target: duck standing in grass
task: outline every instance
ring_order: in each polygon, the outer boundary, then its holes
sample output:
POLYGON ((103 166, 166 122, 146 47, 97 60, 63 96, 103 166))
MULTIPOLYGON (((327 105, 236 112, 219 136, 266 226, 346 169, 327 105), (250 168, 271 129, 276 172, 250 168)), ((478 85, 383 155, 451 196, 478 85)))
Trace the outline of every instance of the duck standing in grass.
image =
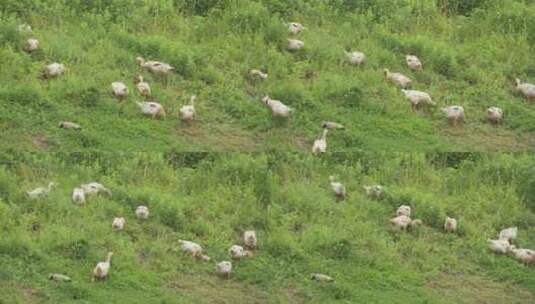
POLYGON ((50 182, 46 188, 42 187, 39 187, 32 190, 26 192, 27 196, 31 199, 35 199, 47 196, 55 185, 57 185, 53 182, 50 182))
POLYGON ((370 186, 363 186, 363 190, 364 189, 367 196, 372 198, 374 199, 378 199, 382 198, 384 190, 383 186, 379 185, 374 185, 370 186))
POLYGON ((420 60, 417 56, 413 55, 406 55, 406 62, 408 67, 412 70, 413 70, 417 71, 422 69, 422 64, 420 60))
POLYGON ((315 140, 312 149, 312 153, 315 154, 325 153, 327 149, 327 142, 326 138, 328 133, 328 129, 323 129, 322 137, 318 139, 315 140))
POLYGON ((396 216, 404 215, 408 217, 412 216, 411 215, 411 207, 407 205, 402 205, 397 209, 396 214, 396 216))
POLYGON ((516 90, 521 93, 524 97, 526 101, 534 100, 535 98, 535 85, 530 83, 522 83, 522 81, 518 78, 514 81, 516 81, 516 90))
POLYGON ((136 87, 136 88, 140 94, 141 95, 147 98, 151 96, 151 89, 149 84, 147 83, 149 82, 145 82, 143 76, 141 75, 137 75, 139 76, 134 77, 134 83, 136 87))
POLYGON ((141 205, 136 208, 135 213, 135 214, 138 219, 147 220, 150 214, 148 207, 143 205, 141 205))
POLYGON ((446 219, 444 225, 444 229, 446 232, 450 232, 452 233, 456 232, 457 228, 457 220, 454 218, 446 217, 446 219))
POLYGON ((304 46, 305 45, 303 41, 296 39, 288 39, 287 48, 288 50, 292 51, 296 51, 302 49, 304 46))
POLYGON ((495 253, 501 254, 505 254, 509 252, 512 248, 510 244, 507 240, 493 240, 489 239, 488 241, 489 247, 490 250, 495 253))
POLYGON ((113 95, 120 101, 124 100, 127 97, 128 93, 128 89, 126 85, 122 82, 112 82, 111 86, 112 92, 113 95))
POLYGON ((195 113, 195 108, 194 103, 196 99, 196 95, 192 95, 190 98, 189 105, 185 105, 180 108, 179 112, 179 116, 182 121, 190 122, 194 120, 196 112, 195 113))
POLYGON ((295 22, 290 22, 288 25, 288 29, 291 34, 296 35, 301 32, 301 31, 305 29, 305 28, 301 23, 295 22))
POLYGON ((71 130, 80 130, 82 129, 80 125, 76 123, 68 121, 63 121, 58 124, 58 126, 59 128, 71 130))
POLYGON ((145 61, 143 57, 138 57, 137 56, 136 61, 140 67, 146 69, 155 74, 163 75, 167 75, 171 73, 175 68, 168 64, 163 62, 157 61, 145 61))
POLYGON ((267 95, 262 98, 262 102, 271 110, 272 114, 274 117, 278 117, 287 118, 293 110, 289 107, 282 103, 281 101, 272 99, 268 96, 267 95))
POLYGON ((25 42, 24 47, 23 49, 27 52, 30 53, 39 49, 39 40, 34 38, 30 38, 25 42))
POLYGON ((445 114, 447 118, 451 125, 456 126, 460 123, 464 122, 465 120, 465 115, 464 108, 461 106, 456 105, 447 107, 441 109, 445 114))
POLYGON ((232 271, 232 263, 229 261, 223 261, 216 264, 216 273, 220 276, 227 278, 229 278, 232 271))
POLYGON ((111 259, 113 255, 113 252, 108 252, 106 260, 97 264, 93 270, 92 279, 93 283, 97 278, 97 280, 101 280, 106 279, 109 273, 110 268, 111 264, 111 259))
POLYGON ((357 51, 344 51, 348 61, 351 65, 355 65, 359 66, 365 62, 366 58, 365 54, 361 52, 357 51))
POLYGON ((501 123, 503 119, 503 111, 501 108, 495 107, 491 107, 487 109, 487 120, 491 123, 496 125, 497 124, 501 123))
POLYGON ((136 102, 136 103, 144 116, 149 116, 154 119, 160 119, 165 118, 166 114, 165 110, 161 104, 156 102, 151 101, 149 102, 136 102))
POLYGON ((114 219, 112 223, 112 228, 115 230, 119 231, 124 229, 125 222, 125 218, 124 217, 120 217, 118 218, 114 218, 114 219))
POLYGON ((385 78, 393 83, 397 84, 399 86, 404 89, 408 88, 411 84, 411 82, 412 82, 410 78, 400 73, 395 72, 393 73, 389 71, 390 70, 385 68, 384 71, 385 78))
POLYGON ((43 72, 43 75, 45 79, 50 79, 55 78, 65 73, 66 69, 64 64, 60 64, 60 63, 55 62, 46 66, 43 72))
POLYGON ((403 89, 401 90, 405 96, 410 102, 413 110, 415 111, 419 109, 423 106, 434 106, 436 102, 434 102, 429 94, 425 92, 414 90, 407 90, 403 89))
POLYGON ((266 80, 268 78, 268 74, 261 71, 262 70, 257 69, 253 69, 249 71, 249 74, 251 78, 258 78, 264 80, 266 80))
POLYGON ((81 188, 78 187, 73 189, 72 198, 73 202, 78 204, 82 204, 86 202, 85 191, 81 188))
POLYGON ((245 247, 251 250, 255 250, 257 247, 257 240, 256 231, 252 230, 248 230, 243 232, 243 240, 245 247))
POLYGON ((516 227, 510 227, 500 231, 499 236, 499 240, 504 240, 511 244, 517 237, 518 232, 518 228, 516 227))
POLYGON ((329 179, 331 187, 332 190, 338 200, 344 200, 346 195, 346 190, 345 186, 341 183, 336 181, 334 176, 331 175, 330 177, 329 175, 329 179))
POLYGON ((314 273, 311 275, 311 279, 318 282, 334 282, 334 279, 331 277, 327 275, 319 273, 314 273))
POLYGON ((342 130, 345 129, 344 125, 343 125, 339 123, 328 121, 324 121, 321 126, 323 127, 321 128, 333 130, 334 129, 338 129, 342 130))

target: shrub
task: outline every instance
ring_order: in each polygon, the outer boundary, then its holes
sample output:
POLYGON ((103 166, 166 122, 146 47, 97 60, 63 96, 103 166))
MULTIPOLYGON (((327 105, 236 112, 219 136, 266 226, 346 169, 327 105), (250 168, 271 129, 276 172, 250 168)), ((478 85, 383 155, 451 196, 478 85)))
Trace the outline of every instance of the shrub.
POLYGON ((206 16, 212 9, 216 8, 223 8, 227 6, 228 0, 174 0, 175 6, 177 8, 181 11, 190 14, 197 15, 201 15, 206 16))
POLYGON ((422 219, 425 225, 428 225, 434 228, 438 229, 442 228, 444 224, 445 216, 444 212, 438 207, 434 205, 419 205, 418 212, 418 218, 422 219))
POLYGON ((519 178, 519 182, 517 190, 526 204, 531 210, 535 211, 535 167, 531 166, 530 167, 524 168, 519 178))
POLYGON ((41 107, 48 105, 48 101, 42 97, 39 91, 35 88, 31 86, 23 86, 19 87, 12 87, 0 89, 0 100, 4 101, 8 103, 17 104, 24 106, 33 105, 41 107))
POLYGON ((166 203, 159 205, 157 212, 161 220, 161 222, 176 231, 183 229, 186 219, 182 213, 180 208, 174 204, 170 203, 166 203))
POLYGON ((471 14, 475 10, 479 8, 483 8, 491 1, 487 0, 437 0, 437 5, 441 10, 444 13, 448 15, 454 15, 458 14, 467 16, 471 14))

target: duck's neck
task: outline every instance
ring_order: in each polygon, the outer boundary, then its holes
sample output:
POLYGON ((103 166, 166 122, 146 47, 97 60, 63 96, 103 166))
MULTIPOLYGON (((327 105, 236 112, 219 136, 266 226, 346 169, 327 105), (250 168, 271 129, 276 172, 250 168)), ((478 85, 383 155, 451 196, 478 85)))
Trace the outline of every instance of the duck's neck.
POLYGON ((322 139, 322 140, 326 140, 326 138, 328 131, 326 128, 323 132, 322 139))

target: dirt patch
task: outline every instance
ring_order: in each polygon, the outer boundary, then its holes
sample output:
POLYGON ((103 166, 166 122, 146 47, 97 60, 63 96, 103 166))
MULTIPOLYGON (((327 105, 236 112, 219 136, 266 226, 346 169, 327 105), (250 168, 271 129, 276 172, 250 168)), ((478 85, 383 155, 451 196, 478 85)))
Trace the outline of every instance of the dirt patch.
POLYGON ((41 149, 47 149, 49 148, 51 144, 47 137, 43 134, 36 134, 38 135, 33 135, 31 139, 34 146, 41 149))
POLYGON ((197 143, 203 147, 207 147, 211 150, 220 151, 232 151, 249 152, 258 150, 260 139, 255 137, 245 130, 229 125, 218 125, 218 127, 213 130, 210 129, 210 125, 197 121, 190 123, 180 123, 174 130, 175 135, 188 137, 193 144, 197 143))
POLYGON ((474 151, 496 152, 499 151, 511 152, 518 151, 533 151, 535 148, 535 138, 526 136, 519 135, 511 130, 509 130, 502 126, 476 126, 464 125, 453 127, 444 125, 441 129, 443 133, 453 144, 465 147, 469 150, 474 151))
POLYGON ((214 275, 209 277, 187 274, 171 281, 167 287, 179 293, 196 299, 196 303, 216 303, 227 304, 242 303, 255 304, 274 303, 274 299, 283 300, 284 303, 306 303, 300 296, 298 291, 293 287, 280 290, 274 294, 269 290, 263 290, 262 288, 237 282, 232 279, 222 279, 214 275))
POLYGON ((535 303, 535 296, 529 291, 520 287, 507 283, 498 283, 482 277, 467 275, 461 275, 447 274, 443 273, 436 278, 428 281, 426 286, 431 289, 447 302, 452 303, 468 303, 472 304, 477 303, 483 304, 502 303, 535 303))
POLYGON ((310 145, 307 140, 304 136, 296 136, 294 139, 295 144, 298 148, 302 150, 306 150, 310 145))

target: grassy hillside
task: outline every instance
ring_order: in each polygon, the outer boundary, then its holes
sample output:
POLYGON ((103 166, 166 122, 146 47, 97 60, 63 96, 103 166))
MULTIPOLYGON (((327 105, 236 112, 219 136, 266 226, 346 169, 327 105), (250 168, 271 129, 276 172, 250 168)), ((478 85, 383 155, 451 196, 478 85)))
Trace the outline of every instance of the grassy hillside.
POLYGON ((348 130, 331 133, 330 148, 337 151, 391 149, 402 151, 532 150, 535 142, 535 105, 522 102, 522 98, 513 92, 514 77, 535 83, 534 41, 535 23, 535 2, 522 0, 352 1, 258 0, 254 1, 216 0, 120 0, 116 1, 6 0, 0 2, 0 103, 1 149, 61 151, 99 150, 160 151, 227 151, 308 150, 320 131, 321 120, 333 120, 345 124, 348 130), (134 92, 133 77, 142 72, 133 59, 140 55, 148 59, 165 61, 176 67, 176 73, 165 78, 142 73, 152 86, 154 98, 165 106, 169 115, 164 121, 154 121, 141 116, 134 102, 140 99, 134 92), (415 114, 398 89, 384 80, 382 68, 405 73, 414 79, 413 88, 429 92, 439 105, 429 114, 415 114), (274 121, 259 100, 266 93, 296 109, 289 122, 274 121), (308 29, 296 37, 305 41, 305 50, 291 53, 283 49, 288 33, 284 23, 290 21, 302 22, 308 29), (453 103, 465 106, 469 123, 459 128, 449 127, 438 108, 453 103), (176 117, 177 110, 191 94, 198 95, 198 121, 191 125, 180 123, 176 117), (53 81, 39 80, 44 65, 55 61, 63 63, 69 68, 67 74, 53 81), (132 94, 122 107, 110 95, 110 82, 119 80, 127 82, 132 94), (490 106, 503 107, 506 117, 503 126, 493 127, 484 121, 484 110, 490 106), (347 47, 367 53, 367 63, 359 68, 345 64, 343 52, 347 47), (416 73, 407 69, 403 58, 408 52, 417 55, 423 60, 424 70, 416 73), (270 74, 266 82, 252 82, 245 77, 250 68, 261 68, 270 74), (28 36, 39 38, 42 50, 29 55, 21 49, 28 36), (82 132, 65 131, 56 126, 63 119, 82 124, 82 132), (20 34, 16 29, 20 23, 28 23, 35 29, 33 34, 20 34))
POLYGON ((4 154, 1 161, 0 176, 0 303, 387 303, 533 303, 535 299, 535 278, 532 267, 526 267, 509 257, 490 254, 485 239, 495 237, 500 229, 513 225, 519 228, 518 243, 528 248, 535 248, 535 198, 533 173, 535 161, 532 155, 431 154, 333 154, 325 159, 287 153, 247 155, 198 153, 186 154, 4 154), (215 277, 213 262, 197 262, 179 253, 177 239, 189 239, 201 243, 214 261, 228 259, 227 250, 245 229, 257 229, 260 248, 255 257, 235 263, 235 273, 227 280, 215 277), (402 202, 410 204, 415 218, 423 219, 425 226, 407 233, 395 233, 389 229, 388 220, 402 202), (73 204, 69 197, 73 187, 91 181, 99 181, 111 189, 113 195, 93 197, 84 207, 73 204), (115 252, 109 279, 105 282, 90 283, 90 273, 96 262, 101 261, 109 249, 115 252), (50 181, 60 183, 45 199, 30 202, 23 192, 50 181), (336 174, 349 190, 346 201, 337 203, 329 189, 329 174, 336 174), (372 201, 362 193, 361 186, 373 183, 385 184, 387 197, 380 201, 372 201), (441 229, 446 214, 459 220, 458 234, 444 234, 441 229), (152 212, 149 220, 142 222, 134 218, 135 206, 146 203, 152 212), (111 222, 116 215, 126 217, 126 231, 112 233, 111 222), (71 283, 54 283, 47 280, 47 273, 63 273, 72 277, 71 283), (336 282, 323 284, 309 280, 313 271, 333 276, 336 282))

